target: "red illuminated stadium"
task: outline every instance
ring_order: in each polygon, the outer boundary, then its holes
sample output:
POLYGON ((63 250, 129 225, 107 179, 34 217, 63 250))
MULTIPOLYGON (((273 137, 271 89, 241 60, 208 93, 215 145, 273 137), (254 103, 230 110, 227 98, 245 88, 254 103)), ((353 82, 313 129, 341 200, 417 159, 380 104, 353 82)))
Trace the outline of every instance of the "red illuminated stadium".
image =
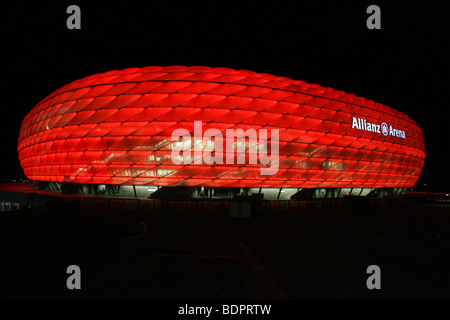
POLYGON ((153 187, 168 186, 212 188, 276 188, 279 192, 283 189, 359 189, 359 195, 363 190, 390 189, 403 190, 415 184, 424 167, 425 149, 422 131, 413 120, 404 114, 384 105, 353 95, 301 81, 243 70, 223 68, 171 66, 167 67, 153 66, 111 71, 77 80, 58 89, 35 106, 25 118, 20 129, 18 148, 20 163, 29 179, 42 182, 79 184, 95 186, 146 186, 145 190, 154 191, 153 187), (229 129, 242 130, 247 138, 239 147, 239 139, 234 140, 228 149, 219 147, 217 136, 226 137, 229 129), (188 138, 182 141, 173 137, 177 129, 184 131, 188 138), (217 139, 203 139, 210 128, 217 139), (263 161, 262 148, 272 159, 263 161), (276 168, 270 173, 264 174, 261 168, 276 168))

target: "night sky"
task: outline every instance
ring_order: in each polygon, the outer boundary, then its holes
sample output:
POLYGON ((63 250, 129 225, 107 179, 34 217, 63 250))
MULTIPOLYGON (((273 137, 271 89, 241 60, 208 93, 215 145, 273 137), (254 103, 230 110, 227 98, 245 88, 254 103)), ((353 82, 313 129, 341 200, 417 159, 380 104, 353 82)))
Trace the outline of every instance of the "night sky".
POLYGON ((448 151, 450 144, 448 95, 450 91, 447 79, 450 70, 450 20, 449 16, 450 2, 446 1, 414 5, 406 1, 387 2, 375 1, 359 1, 352 4, 341 1, 305 2, 260 1, 251 3, 225 1, 204 3, 163 1, 106 3, 69 2, 59 1, 52 4, 37 3, 32 5, 22 3, 2 5, 1 27, 2 51, 2 106, 0 110, 2 146, 0 178, 25 178, 19 163, 17 153, 17 141, 20 124, 27 113, 41 100, 58 88, 74 80, 97 73, 118 69, 156 65, 198 65, 244 69, 302 80, 354 94, 385 104, 410 116, 424 131, 427 158, 422 175, 415 187, 438 191, 450 191, 448 151), (66 26, 66 7, 75 3, 81 7, 81 30, 69 30, 66 26), (381 30, 367 30, 367 6, 377 4, 381 9, 381 30))

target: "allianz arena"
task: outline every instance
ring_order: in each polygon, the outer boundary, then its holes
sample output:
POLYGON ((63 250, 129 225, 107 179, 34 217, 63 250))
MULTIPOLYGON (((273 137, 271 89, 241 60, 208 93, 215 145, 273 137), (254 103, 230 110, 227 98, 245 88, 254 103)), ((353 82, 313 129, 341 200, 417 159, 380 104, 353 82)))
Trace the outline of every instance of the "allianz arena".
POLYGON ((312 197, 341 197, 345 195, 390 194, 401 194, 416 183, 424 165, 425 148, 422 130, 407 115, 379 103, 329 88, 283 77, 243 70, 197 66, 152 66, 111 71, 86 77, 63 86, 38 103, 24 119, 19 133, 18 146, 19 159, 25 174, 44 188, 58 192, 67 191, 84 194, 146 198, 160 190, 172 190, 176 187, 194 191, 192 196, 229 197, 238 194, 264 194, 267 199, 287 199, 297 194, 308 194, 312 197), (263 173, 268 167, 274 170, 263 173))

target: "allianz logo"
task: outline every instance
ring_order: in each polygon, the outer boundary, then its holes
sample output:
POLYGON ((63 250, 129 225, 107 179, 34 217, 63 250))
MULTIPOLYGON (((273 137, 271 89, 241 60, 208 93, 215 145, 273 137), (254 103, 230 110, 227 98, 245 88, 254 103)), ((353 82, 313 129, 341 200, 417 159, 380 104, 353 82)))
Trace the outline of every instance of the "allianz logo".
POLYGON ((392 125, 389 125, 384 122, 380 124, 372 123, 366 121, 365 119, 361 118, 353 117, 352 124, 352 128, 357 128, 355 129, 361 130, 379 133, 381 133, 385 136, 389 135, 405 139, 406 135, 405 136, 405 131, 394 128, 392 125))

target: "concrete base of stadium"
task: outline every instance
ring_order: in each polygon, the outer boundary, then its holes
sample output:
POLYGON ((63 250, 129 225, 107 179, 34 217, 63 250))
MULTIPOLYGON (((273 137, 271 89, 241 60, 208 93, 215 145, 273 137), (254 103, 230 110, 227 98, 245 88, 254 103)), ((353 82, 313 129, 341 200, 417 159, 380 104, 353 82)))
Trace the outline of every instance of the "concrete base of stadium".
POLYGON ((112 197, 143 199, 193 199, 197 198, 218 199, 227 199, 246 198, 250 197, 254 199, 267 200, 298 200, 332 198, 342 198, 347 196, 362 197, 366 196, 373 197, 398 196, 406 193, 407 188, 381 188, 377 189, 373 188, 242 188, 220 187, 195 187, 167 186, 168 187, 154 186, 116 185, 94 184, 84 184, 49 182, 36 182, 39 189, 51 192, 89 196, 112 197))

